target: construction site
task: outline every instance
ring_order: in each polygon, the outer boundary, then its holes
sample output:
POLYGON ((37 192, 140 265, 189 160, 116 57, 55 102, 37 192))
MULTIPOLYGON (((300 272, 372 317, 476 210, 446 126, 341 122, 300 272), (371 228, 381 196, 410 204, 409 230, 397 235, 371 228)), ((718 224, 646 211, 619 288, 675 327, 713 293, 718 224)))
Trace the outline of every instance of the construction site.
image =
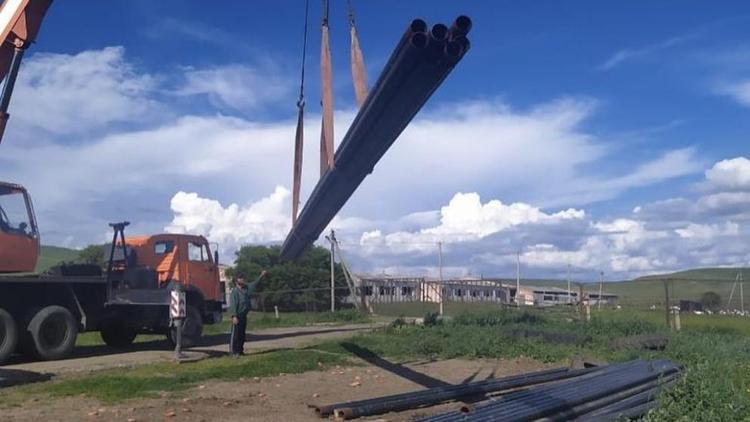
POLYGON ((745 26, 750 10, 742 1, 718 6, 682 5, 679 12, 653 4, 606 5, 593 2, 529 5, 435 1, 290 0, 279 4, 186 2, 2 0, 0 8, 0 421, 481 421, 750 421, 750 300, 744 298, 744 281, 750 269, 750 160, 740 138, 747 137, 750 75, 745 26))

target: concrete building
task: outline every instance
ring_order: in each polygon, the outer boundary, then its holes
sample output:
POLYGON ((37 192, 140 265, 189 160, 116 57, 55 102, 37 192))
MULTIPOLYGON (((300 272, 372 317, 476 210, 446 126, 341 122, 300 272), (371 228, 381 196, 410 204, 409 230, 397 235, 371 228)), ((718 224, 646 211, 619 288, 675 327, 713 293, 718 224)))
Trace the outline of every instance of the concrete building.
MULTIPOLYGON (((488 302, 502 304, 512 304, 519 303, 524 306, 539 306, 543 307, 578 303, 578 289, 572 290, 569 295, 567 289, 555 287, 543 287, 522 285, 517 297, 515 281, 510 280, 475 278, 446 279, 442 283, 438 280, 419 277, 360 276, 363 291, 371 303, 414 302, 440 302, 441 291, 445 302, 488 302)), ((599 305, 599 291, 586 291, 583 296, 592 305, 599 305)), ((618 297, 614 294, 602 293, 602 305, 616 305, 618 297)))
POLYGON ((441 281, 422 277, 382 277, 360 276, 364 292, 370 301, 374 303, 405 302, 428 302, 439 303, 442 294, 444 301, 465 302, 486 302, 509 303, 510 299, 509 287, 498 280, 470 278, 452 279, 441 281))

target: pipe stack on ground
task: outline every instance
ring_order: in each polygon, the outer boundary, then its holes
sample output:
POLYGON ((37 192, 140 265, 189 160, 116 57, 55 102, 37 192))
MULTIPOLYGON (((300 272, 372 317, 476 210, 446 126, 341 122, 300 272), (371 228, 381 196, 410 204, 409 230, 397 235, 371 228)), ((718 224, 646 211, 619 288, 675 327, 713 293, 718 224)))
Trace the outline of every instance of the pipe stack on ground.
POLYGON ((495 379, 490 379, 463 384, 432 388, 419 391, 369 399, 315 407, 316 413, 321 417, 327 417, 333 414, 338 419, 349 419, 434 405, 453 400, 531 386, 549 382, 572 378, 598 370, 598 367, 573 370, 565 368, 559 368, 519 375, 495 379))
POLYGON ((550 421, 579 420, 614 421, 625 416, 640 416, 656 405, 654 398, 659 391, 673 382, 682 370, 679 366, 668 360, 659 360, 648 362, 638 360, 622 364, 610 365, 598 371, 587 374, 559 383, 532 388, 525 391, 512 393, 495 400, 478 405, 473 409, 465 409, 423 419, 421 421, 438 422, 465 421, 479 422, 488 421, 531 421, 540 419, 550 421))
POLYGON ((335 154, 334 167, 325 173, 317 184, 282 246, 281 259, 297 259, 320 235, 325 228, 354 192, 433 93, 470 48, 470 42, 466 36, 471 28, 471 19, 465 16, 459 16, 450 28, 442 24, 435 24, 430 30, 424 20, 416 19, 410 24, 385 66, 378 80, 363 104, 335 154))

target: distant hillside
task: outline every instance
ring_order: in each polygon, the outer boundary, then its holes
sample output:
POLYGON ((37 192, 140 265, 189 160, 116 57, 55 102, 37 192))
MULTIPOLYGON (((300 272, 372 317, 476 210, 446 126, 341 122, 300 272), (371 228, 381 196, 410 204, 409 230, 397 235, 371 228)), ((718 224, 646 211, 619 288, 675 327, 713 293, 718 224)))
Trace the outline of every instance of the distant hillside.
POLYGON ((79 251, 77 250, 67 248, 52 246, 41 246, 41 252, 35 272, 42 272, 63 261, 67 261, 75 259, 78 255, 79 251))
POLYGON ((639 278, 634 281, 647 280, 660 280, 664 279, 677 280, 716 281, 726 281, 731 282, 735 281, 738 272, 743 271, 743 278, 747 279, 750 275, 750 268, 700 268, 666 274, 651 275, 639 278))
MULTIPOLYGON (((629 281, 605 281, 603 288, 605 292, 619 295, 622 303, 645 305, 662 302, 665 294, 663 280, 668 280, 670 287, 670 295, 672 300, 677 301, 681 299, 699 300, 705 292, 712 291, 719 294, 724 304, 730 296, 734 282, 739 271, 743 271, 743 277, 746 282, 750 282, 750 268, 702 268, 671 273, 646 276, 629 281)), ((522 279, 521 284, 544 287, 548 286, 562 288, 566 288, 567 282, 559 280, 522 279)), ((584 290, 596 291, 599 283, 589 282, 585 284, 584 290)), ((735 289, 732 305, 739 307, 739 290, 735 289)), ((745 293, 744 298, 746 308, 750 308, 750 294, 745 293)), ((577 290, 577 283, 572 289, 577 290)), ((508 280, 512 285, 514 280, 508 280)), ((746 283, 746 293, 747 287, 750 283, 746 283)))

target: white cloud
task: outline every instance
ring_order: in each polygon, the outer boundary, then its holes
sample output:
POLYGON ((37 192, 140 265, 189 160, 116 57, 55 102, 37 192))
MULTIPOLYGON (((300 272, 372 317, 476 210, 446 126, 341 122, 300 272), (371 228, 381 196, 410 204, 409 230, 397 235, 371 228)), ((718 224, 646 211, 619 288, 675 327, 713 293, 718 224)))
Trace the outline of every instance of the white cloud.
POLYGON ((516 226, 528 224, 555 224, 565 220, 582 219, 586 215, 582 210, 569 209, 550 214, 528 204, 522 203, 504 204, 498 200, 492 200, 483 205, 478 193, 456 193, 447 205, 441 208, 439 225, 422 229, 416 232, 398 231, 384 235, 380 229, 364 232, 361 236, 359 242, 362 247, 371 251, 384 247, 397 251, 431 253, 438 242, 452 243, 476 241, 491 235, 502 232, 516 226))
POLYGON ((265 67, 232 64, 208 69, 189 69, 185 71, 185 85, 176 91, 178 95, 206 95, 213 104, 219 107, 229 107, 239 110, 255 110, 263 106, 284 100, 292 90, 293 85, 290 80, 281 75, 278 66, 269 64, 265 67))
POLYGON ((648 56, 665 50, 681 44, 695 37, 695 34, 687 34, 689 35, 680 36, 668 39, 664 41, 652 44, 639 48, 627 48, 619 50, 598 66, 596 70, 607 71, 612 69, 627 61, 648 56))
POLYGON ((158 104, 149 97, 156 84, 154 77, 138 70, 124 59, 125 51, 124 47, 107 47, 100 50, 90 50, 75 54, 36 53, 27 60, 20 71, 12 103, 12 122, 9 128, 30 129, 39 129, 56 134, 78 133, 104 127, 108 124, 145 118, 157 110, 158 104))
POLYGON ((739 104, 750 108, 750 80, 742 81, 722 84, 717 87, 716 90, 719 94, 728 96, 735 100, 739 104))
POLYGON ((750 190, 750 160, 744 157, 735 157, 737 158, 723 160, 716 163, 709 169, 705 173, 706 179, 713 188, 733 190, 738 189, 750 190))
POLYGON ((585 214, 582 210, 569 209, 552 214, 546 214, 539 209, 524 203, 514 203, 507 206, 498 200, 492 200, 483 205, 478 193, 456 193, 447 206, 441 209, 441 224, 436 227, 423 230, 422 233, 445 237, 450 239, 454 236, 464 236, 469 235, 479 238, 502 231, 510 227, 530 223, 555 222, 566 219, 583 218, 585 214))
POLYGON ((694 239, 714 239, 720 236, 735 236, 739 234, 739 224, 729 221, 722 225, 720 224, 702 224, 690 223, 685 228, 674 230, 681 238, 694 239))
POLYGON ((205 236, 211 241, 219 244, 224 256, 237 250, 242 244, 264 244, 283 240, 290 227, 290 191, 282 187, 277 187, 271 195, 242 207, 234 203, 224 208, 219 201, 203 198, 196 193, 177 192, 172 199, 170 207, 174 214, 172 222, 165 228, 166 232, 199 234, 205 236))

